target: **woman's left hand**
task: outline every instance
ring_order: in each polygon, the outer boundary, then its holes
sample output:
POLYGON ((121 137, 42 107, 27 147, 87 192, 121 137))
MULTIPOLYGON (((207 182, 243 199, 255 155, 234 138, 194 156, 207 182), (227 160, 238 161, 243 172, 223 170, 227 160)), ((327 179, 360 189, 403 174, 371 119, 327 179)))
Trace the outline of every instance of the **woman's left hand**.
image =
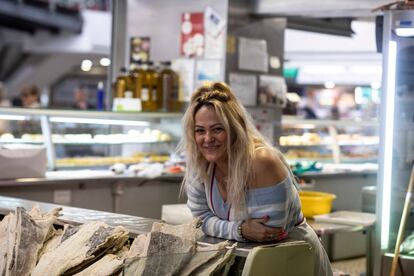
POLYGON ((269 220, 269 217, 265 217, 258 219, 249 219, 243 222, 241 226, 242 236, 246 239, 257 242, 262 242, 279 241, 284 239, 287 237, 287 233, 282 228, 270 227, 264 224, 269 220))

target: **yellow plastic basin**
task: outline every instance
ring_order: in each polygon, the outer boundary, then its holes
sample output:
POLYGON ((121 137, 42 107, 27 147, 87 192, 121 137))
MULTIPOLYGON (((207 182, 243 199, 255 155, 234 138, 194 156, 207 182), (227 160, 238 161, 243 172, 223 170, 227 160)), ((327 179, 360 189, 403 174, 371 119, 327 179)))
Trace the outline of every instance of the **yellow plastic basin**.
POLYGON ((316 215, 325 214, 330 213, 332 208, 332 203, 336 196, 336 195, 329 193, 320 192, 312 191, 299 191, 299 195, 302 206, 302 211, 305 217, 310 218, 316 215))

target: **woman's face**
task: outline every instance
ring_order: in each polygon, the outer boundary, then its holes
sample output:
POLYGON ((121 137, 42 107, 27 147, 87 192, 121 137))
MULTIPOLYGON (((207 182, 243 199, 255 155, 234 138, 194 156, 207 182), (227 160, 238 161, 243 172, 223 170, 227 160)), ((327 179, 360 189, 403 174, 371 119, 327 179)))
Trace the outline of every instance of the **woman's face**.
POLYGON ((207 161, 212 162, 216 162, 225 161, 227 157, 227 134, 225 130, 223 125, 221 124, 213 107, 209 106, 204 106, 199 109, 195 115, 195 124, 194 135, 195 139, 198 149, 207 161))

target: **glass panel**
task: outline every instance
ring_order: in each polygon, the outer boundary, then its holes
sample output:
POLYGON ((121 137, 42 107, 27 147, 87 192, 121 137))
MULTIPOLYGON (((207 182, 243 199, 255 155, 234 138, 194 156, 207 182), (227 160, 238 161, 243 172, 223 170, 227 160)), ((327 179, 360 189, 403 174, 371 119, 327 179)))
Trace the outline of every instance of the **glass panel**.
MULTIPOLYGON (((390 221, 389 251, 394 252, 399 227, 407 190, 413 160, 414 138, 414 127, 413 123, 414 115, 414 70, 413 66, 414 62, 414 38, 396 37, 397 47, 396 80, 394 118, 394 137, 392 165, 391 200, 390 221)), ((414 228, 414 219, 409 219, 414 213, 412 208, 411 208, 404 233, 404 237, 410 234, 414 228)))

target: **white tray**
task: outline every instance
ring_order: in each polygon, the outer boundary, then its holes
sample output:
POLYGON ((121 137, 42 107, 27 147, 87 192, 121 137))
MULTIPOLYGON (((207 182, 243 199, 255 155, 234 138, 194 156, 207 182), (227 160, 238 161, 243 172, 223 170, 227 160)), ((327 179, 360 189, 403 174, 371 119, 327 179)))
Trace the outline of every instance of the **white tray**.
POLYGON ((327 214, 319 215, 315 215, 313 218, 316 222, 320 222, 335 223, 351 225, 361 225, 368 226, 374 224, 376 220, 376 218, 375 214, 361 212, 351 211, 338 211, 327 214))

